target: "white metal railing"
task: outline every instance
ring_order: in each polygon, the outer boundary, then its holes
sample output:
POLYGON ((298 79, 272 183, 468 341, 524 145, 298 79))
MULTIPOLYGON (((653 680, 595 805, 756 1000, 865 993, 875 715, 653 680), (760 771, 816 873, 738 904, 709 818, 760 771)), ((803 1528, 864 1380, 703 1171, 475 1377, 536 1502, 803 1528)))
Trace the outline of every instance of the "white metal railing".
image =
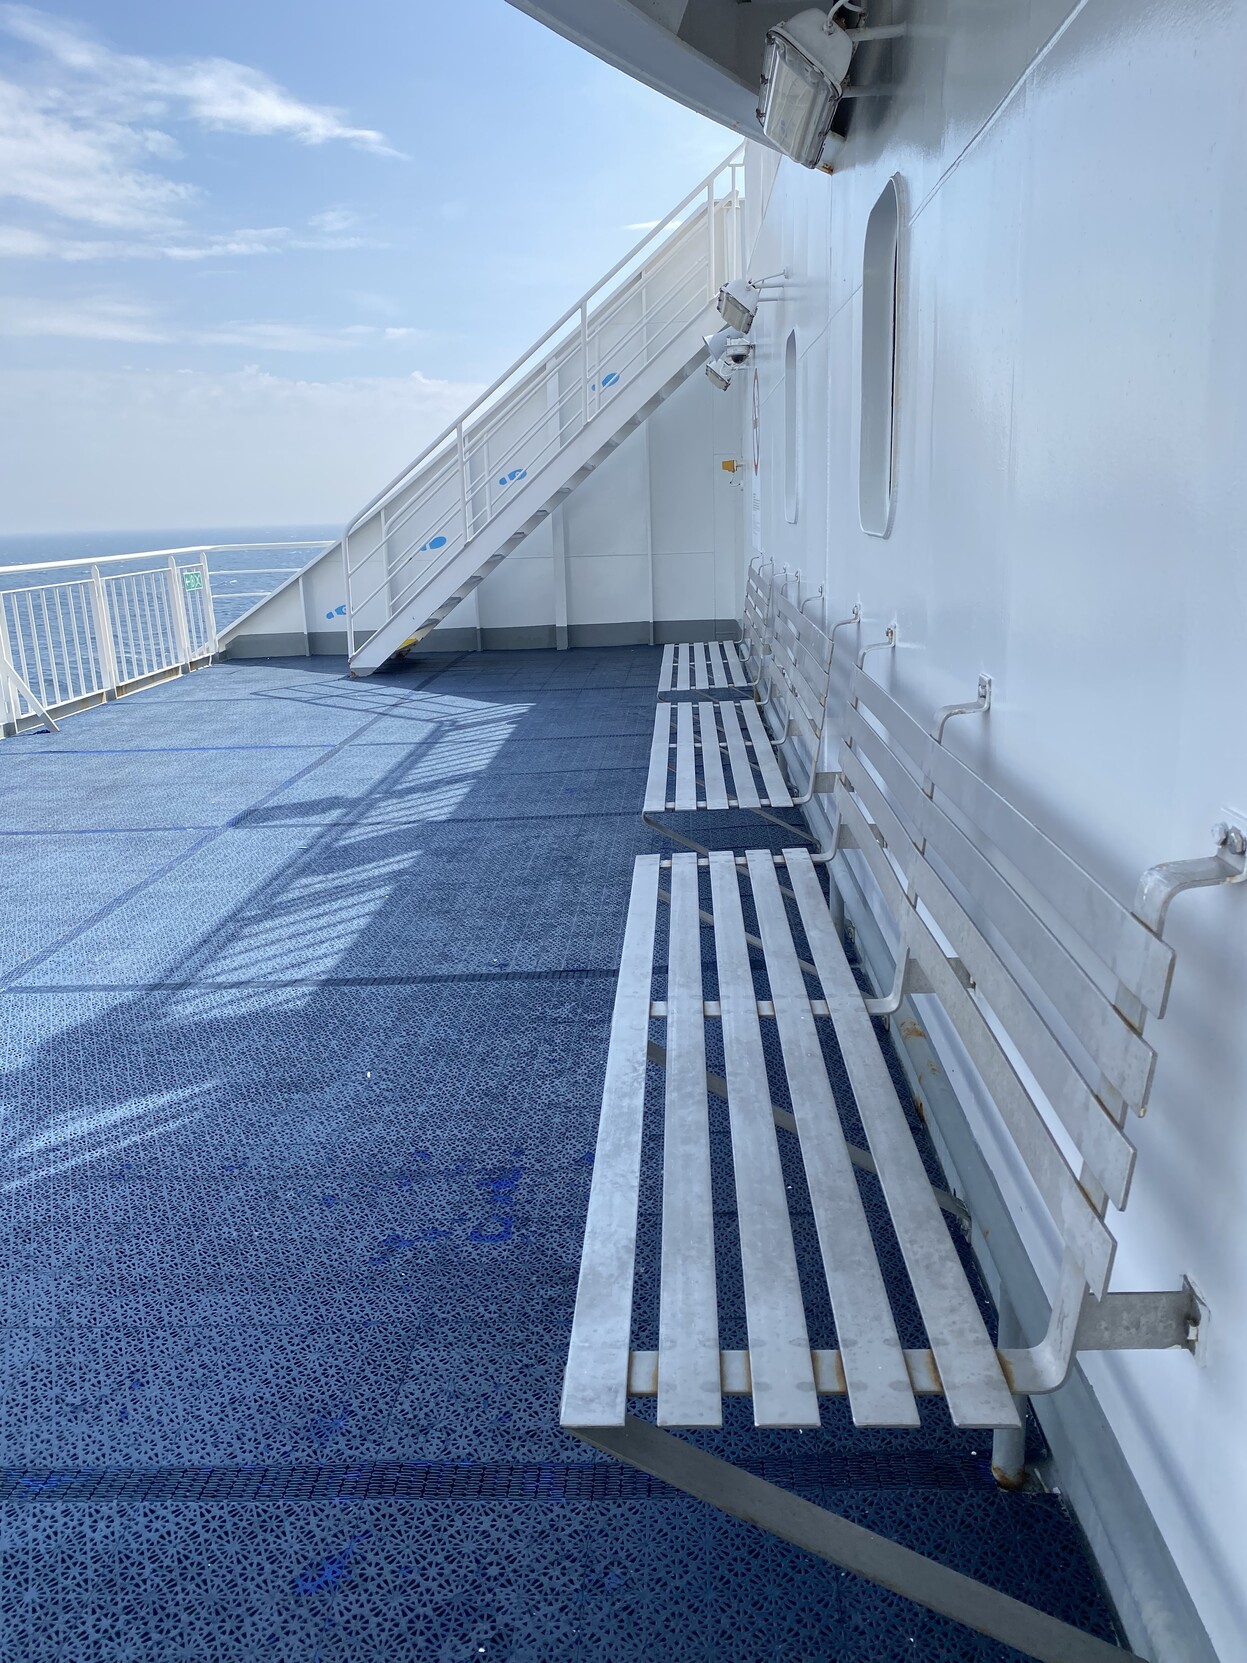
POLYGON ((515 488, 537 472, 582 431, 698 317, 726 279, 743 270, 742 196, 744 153, 741 148, 716 168, 571 307, 452 424, 353 518, 342 537, 349 653, 355 652, 357 628, 370 629, 397 610, 476 538, 512 498, 515 488))
POLYGON ((206 663, 219 651, 212 576, 257 576, 295 568, 266 565, 209 573, 209 554, 234 551, 252 554, 323 547, 308 542, 201 546, 0 568, 0 725, 6 735, 37 722, 55 723, 55 717, 206 663), (23 574, 50 581, 14 583, 23 574))

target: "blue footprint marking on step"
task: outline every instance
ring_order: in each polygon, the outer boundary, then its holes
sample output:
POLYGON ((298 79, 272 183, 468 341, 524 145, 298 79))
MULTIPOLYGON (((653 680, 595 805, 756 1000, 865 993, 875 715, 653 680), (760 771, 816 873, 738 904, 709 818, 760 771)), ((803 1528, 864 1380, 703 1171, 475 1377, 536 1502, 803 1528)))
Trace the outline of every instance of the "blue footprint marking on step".
POLYGON ((510 472, 504 477, 499 477, 498 484, 500 487, 504 487, 512 483, 527 477, 527 469, 518 469, 510 472))

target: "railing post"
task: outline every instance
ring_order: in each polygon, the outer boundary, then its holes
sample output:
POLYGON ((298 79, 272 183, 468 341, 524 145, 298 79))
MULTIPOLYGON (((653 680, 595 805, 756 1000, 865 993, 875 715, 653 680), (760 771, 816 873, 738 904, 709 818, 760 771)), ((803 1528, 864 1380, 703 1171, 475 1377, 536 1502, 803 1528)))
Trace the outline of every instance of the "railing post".
POLYGON ((170 555, 168 559, 168 579, 171 623, 178 655, 178 663, 185 672, 190 673, 190 642, 187 622, 182 577, 175 555, 170 555))
POLYGON ((463 526, 463 538, 465 547, 470 539, 468 471, 463 425, 461 421, 456 428, 456 441, 460 488, 460 497, 463 526))
POLYGON ((211 659, 218 658, 220 651, 207 553, 206 549, 200 551, 200 566, 203 583, 203 603, 205 618, 205 649, 211 659))
POLYGON ((707 184, 708 265, 708 298, 713 301, 717 295, 719 286, 716 281, 716 240, 714 184, 713 178, 707 184))
POLYGON ((346 600, 346 618, 347 652, 348 659, 354 655, 354 621, 349 552, 349 531, 344 530, 342 541, 344 584, 346 600))
POLYGON ((587 301, 582 300, 580 307, 580 334, 582 369, 582 425, 587 427, 589 419, 589 345, 587 301))
POLYGON ((7 637, 7 615, 0 595, 0 736, 9 737, 16 734, 19 710, 15 688, 12 679, 7 637))
POLYGON ((97 650, 104 694, 107 701, 116 700, 118 692, 118 672, 112 625, 103 578, 98 566, 92 565, 91 570, 91 591, 97 650))

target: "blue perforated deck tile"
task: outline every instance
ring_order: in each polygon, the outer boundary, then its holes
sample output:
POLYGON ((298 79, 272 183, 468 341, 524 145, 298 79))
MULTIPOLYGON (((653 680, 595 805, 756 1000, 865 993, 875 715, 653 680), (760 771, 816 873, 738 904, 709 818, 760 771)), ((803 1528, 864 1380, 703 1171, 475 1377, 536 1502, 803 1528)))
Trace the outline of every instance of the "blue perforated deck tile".
MULTIPOLYGON (((609 1022, 633 856, 664 846, 639 820, 660 653, 642 649, 425 659, 360 684, 326 661, 226 664, 0 746, 0 849, 13 873, 0 920, 0 1221, 7 1273, 0 1283, 0 1659, 103 1663, 196 1660, 504 1660, 803 1659, 829 1663, 1008 1661, 1012 1656, 586 1450, 557 1427, 558 1393, 577 1275, 609 1022)), ((844 1402, 826 1403, 821 1430, 794 1435, 752 1429, 747 1402, 733 1399, 703 1446, 1105 1635, 1113 1630, 1103 1594, 1059 1497, 1001 1495, 990 1482, 987 1437, 957 1431, 940 1402, 924 1401, 920 1433, 854 1430, 844 1402)), ((909 1344, 923 1339, 873 1179, 861 1183, 909 1344)), ((714 842, 782 847, 787 834, 750 816, 720 816, 714 842)), ((642 1216, 637 1322, 651 1322, 657 1220, 642 1216)), ((715 1184, 732 1184, 723 1105, 712 1105, 715 1184)), ((724 1343, 744 1344, 740 1290, 724 1277, 724 1343)), ((816 1281, 817 1247, 808 1217, 798 1216, 798 1246, 816 1281)), ((834 1343, 830 1313, 815 1311, 816 1343, 834 1343)), ((800 1164, 784 1149, 797 1198, 800 1164)))

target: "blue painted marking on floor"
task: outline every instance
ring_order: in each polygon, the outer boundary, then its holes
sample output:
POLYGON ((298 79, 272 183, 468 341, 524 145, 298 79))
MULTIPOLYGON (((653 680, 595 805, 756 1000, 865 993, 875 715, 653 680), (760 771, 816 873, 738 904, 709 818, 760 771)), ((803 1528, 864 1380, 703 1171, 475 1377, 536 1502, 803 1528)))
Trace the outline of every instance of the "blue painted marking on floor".
MULTIPOLYGON (((5 794, 22 863, 0 921, 2 1220, 0 1487, 0 1657, 85 1663, 174 1658, 388 1663, 816 1659, 821 1663, 1013 1663, 1011 1655, 632 1472, 586 1456, 557 1426, 558 1395, 575 1284, 631 859, 661 845, 639 819, 660 653, 640 648, 431 658, 366 683, 349 683, 340 662, 227 664, 69 719, 55 789, 28 790, 16 769, 5 794), (205 829, 137 831, 189 791, 175 735, 207 729, 234 755, 205 829), (314 759, 281 781, 262 768, 254 737, 308 749, 319 710, 328 728, 314 759), (109 824, 90 828, 86 779, 109 781, 109 824), (113 736, 137 739, 133 768, 113 736)), ((1004 1496, 989 1483, 986 1436, 957 1431, 939 1403, 924 1402, 920 1434, 855 1431, 843 1403, 828 1403, 819 1432, 755 1432, 739 1399, 703 1446, 1106 1636, 1112 1619, 1075 1527, 1054 1495, 1004 1496)), ((907 1344, 923 1340, 896 1250, 882 1244, 907 1344)), ((657 1244, 647 1237, 639 1270, 639 1321, 652 1322, 657 1244)), ((740 1291, 726 1290, 724 1343, 743 1344, 740 1291)), ((786 838, 751 816, 723 818, 755 843, 786 838)), ((876 1181, 862 1177, 867 1207, 883 1232, 876 1181)), ((730 1162, 716 1141, 714 1182, 731 1185, 730 1162)), ((814 1265, 818 1244, 799 1219, 800 1252, 814 1265)))

